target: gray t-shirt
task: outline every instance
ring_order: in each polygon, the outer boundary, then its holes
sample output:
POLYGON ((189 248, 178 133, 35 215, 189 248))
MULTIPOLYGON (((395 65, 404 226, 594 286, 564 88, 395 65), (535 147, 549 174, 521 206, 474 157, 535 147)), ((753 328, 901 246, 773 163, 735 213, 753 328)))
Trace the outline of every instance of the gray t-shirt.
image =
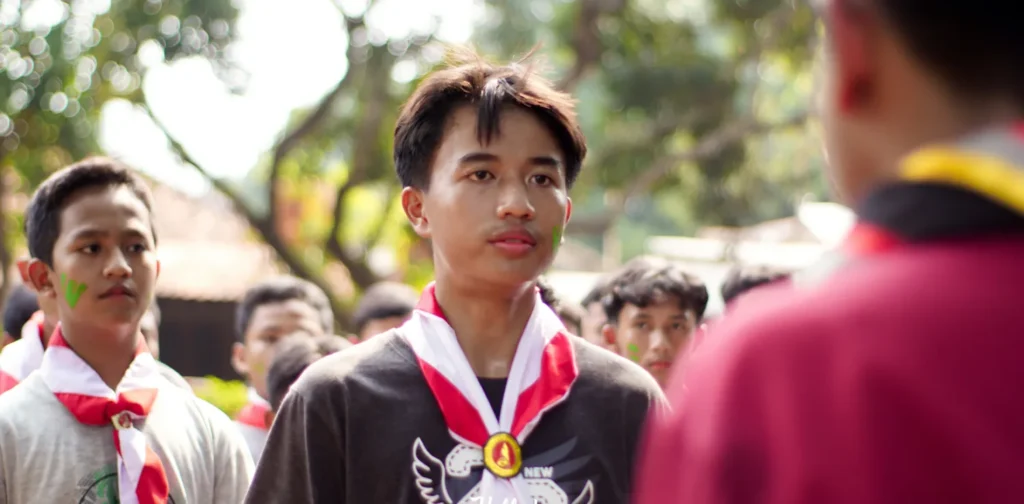
MULTIPOLYGON (((89 426, 79 423, 47 387, 38 373, 34 373, 15 388, 0 397, 0 504, 104 504, 117 502, 117 455, 110 426, 89 426)), ((168 383, 161 386, 155 402, 142 428, 149 444, 162 461, 170 488, 170 504, 237 504, 243 501, 254 470, 253 463, 244 442, 227 416, 208 403, 168 383)))

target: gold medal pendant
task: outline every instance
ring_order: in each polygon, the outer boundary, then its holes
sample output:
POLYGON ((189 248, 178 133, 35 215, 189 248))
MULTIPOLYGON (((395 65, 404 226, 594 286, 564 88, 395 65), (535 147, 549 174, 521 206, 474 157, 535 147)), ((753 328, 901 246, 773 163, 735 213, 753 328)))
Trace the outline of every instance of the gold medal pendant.
POLYGON ((522 467, 521 448, 514 436, 507 433, 496 433, 489 438, 483 448, 483 457, 486 468, 497 477, 509 479, 518 475, 522 467))

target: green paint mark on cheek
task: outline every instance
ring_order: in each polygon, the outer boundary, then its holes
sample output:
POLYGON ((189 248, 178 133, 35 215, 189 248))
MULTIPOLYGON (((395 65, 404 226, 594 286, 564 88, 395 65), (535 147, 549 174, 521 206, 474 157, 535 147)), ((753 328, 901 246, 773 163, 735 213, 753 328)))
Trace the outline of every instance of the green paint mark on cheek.
POLYGON ((61 273, 61 283, 68 306, 73 309, 77 304, 81 296, 86 291, 87 287, 84 283, 80 283, 72 279, 69 279, 65 273, 61 273))
POLYGON ((635 362, 640 362, 641 358, 639 349, 637 345, 633 343, 629 343, 627 346, 627 355, 629 359, 635 362))
POLYGON ((552 241, 553 252, 557 253, 561 243, 563 230, 563 225, 558 225, 560 226, 555 226, 553 230, 552 241))

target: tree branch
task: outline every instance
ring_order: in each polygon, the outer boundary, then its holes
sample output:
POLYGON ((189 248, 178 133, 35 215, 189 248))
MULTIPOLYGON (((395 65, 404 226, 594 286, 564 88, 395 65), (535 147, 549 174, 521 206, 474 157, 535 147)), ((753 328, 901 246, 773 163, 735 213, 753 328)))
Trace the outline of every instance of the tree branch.
POLYGON ((575 59, 573 65, 557 84, 558 88, 567 92, 572 91, 586 75, 590 69, 600 61, 604 48, 601 40, 598 22, 601 16, 607 14, 617 14, 624 10, 627 4, 627 0, 582 0, 578 2, 579 10, 572 39, 572 45, 575 55, 575 59))
POLYGON ((688 162, 698 162, 712 157, 727 147, 748 137, 803 124, 810 115, 806 112, 802 112, 785 120, 777 122, 762 122, 750 117, 746 117, 726 124, 704 136, 691 148, 682 152, 670 153, 655 160, 647 170, 638 175, 624 191, 623 196, 617 203, 608 205, 604 213, 575 220, 567 227, 566 234, 572 236, 602 234, 624 210, 633 199, 648 192, 658 181, 669 174, 681 164, 688 162))
POLYGON ((155 125, 162 131, 168 142, 172 151, 179 157, 182 162, 190 165, 219 192, 229 199, 234 209, 245 218, 253 229, 259 233, 267 245, 274 249, 278 256, 293 273, 312 282, 325 293, 332 306, 337 321, 344 326, 349 324, 349 316, 343 304, 335 296, 331 287, 324 282, 322 276, 317 274, 282 240, 269 216, 259 216, 247 205, 237 192, 221 179, 214 176, 192 157, 188 153, 182 144, 172 136, 164 123, 160 121, 147 104, 143 103, 141 107, 149 116, 155 125))
MULTIPOLYGON (((277 143, 273 150, 272 164, 269 171, 268 184, 268 217, 272 222, 276 222, 279 202, 279 181, 281 165, 285 157, 305 138, 319 127, 328 115, 337 99, 352 87, 355 80, 354 64, 356 48, 350 43, 346 51, 346 55, 349 66, 345 74, 338 82, 333 89, 324 96, 308 116, 277 143)), ((352 18, 346 17, 345 22, 350 41, 355 30, 365 25, 363 18, 352 18)))
POLYGON ((668 154, 656 160, 649 169, 635 178, 632 184, 625 190, 624 195, 626 200, 648 191, 657 181, 666 176, 679 165, 686 162, 695 162, 704 160, 713 156, 732 144, 742 140, 749 136, 763 134, 770 131, 803 124, 810 115, 806 112, 801 112, 785 120, 778 122, 762 122, 748 116, 726 124, 709 134, 702 137, 694 147, 683 152, 668 154))

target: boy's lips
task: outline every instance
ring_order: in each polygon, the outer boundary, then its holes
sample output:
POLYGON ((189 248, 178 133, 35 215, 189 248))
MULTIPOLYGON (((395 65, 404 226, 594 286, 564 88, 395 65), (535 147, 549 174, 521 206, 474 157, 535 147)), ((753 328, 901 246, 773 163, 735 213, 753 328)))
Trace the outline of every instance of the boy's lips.
POLYGON ((101 293, 100 298, 102 299, 114 297, 134 297, 135 295, 134 291, 131 288, 124 285, 116 285, 101 293))
POLYGON ((672 361, 656 361, 649 364, 648 367, 653 370, 664 370, 669 369, 672 365, 672 361))

